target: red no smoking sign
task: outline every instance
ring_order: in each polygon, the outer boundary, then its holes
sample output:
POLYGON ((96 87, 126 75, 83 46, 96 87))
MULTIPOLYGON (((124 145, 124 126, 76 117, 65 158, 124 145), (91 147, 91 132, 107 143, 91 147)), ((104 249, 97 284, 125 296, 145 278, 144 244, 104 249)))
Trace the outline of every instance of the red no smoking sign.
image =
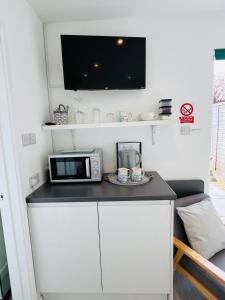
POLYGON ((180 108, 180 113, 184 116, 190 116, 193 112, 193 105, 190 103, 184 103, 180 108))
POLYGON ((191 116, 191 113, 192 115, 194 108, 193 110, 193 105, 190 103, 185 103, 183 104, 182 104, 180 108, 180 113, 183 115, 178 119, 180 119, 180 123, 194 123, 194 116, 191 116))

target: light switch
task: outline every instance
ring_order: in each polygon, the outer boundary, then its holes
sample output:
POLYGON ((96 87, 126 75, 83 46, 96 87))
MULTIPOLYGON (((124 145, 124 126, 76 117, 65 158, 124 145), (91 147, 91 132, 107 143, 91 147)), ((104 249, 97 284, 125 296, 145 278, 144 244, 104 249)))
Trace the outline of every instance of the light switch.
POLYGON ((22 134, 22 144, 23 146, 27 146, 30 145, 30 135, 28 134, 22 134))
POLYGON ((30 142, 31 146, 32 144, 36 144, 36 134, 34 133, 30 133, 30 142))
POLYGON ((36 144, 36 134, 34 133, 25 133, 27 134, 22 134, 22 145, 25 146, 30 146, 28 145, 36 144))

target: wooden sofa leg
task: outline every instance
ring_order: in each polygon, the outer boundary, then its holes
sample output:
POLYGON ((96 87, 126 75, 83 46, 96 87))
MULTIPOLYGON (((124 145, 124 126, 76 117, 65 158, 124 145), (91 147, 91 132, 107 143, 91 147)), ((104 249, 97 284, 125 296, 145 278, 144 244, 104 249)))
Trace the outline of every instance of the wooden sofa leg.
POLYGON ((176 272, 177 271, 189 281, 199 290, 199 292, 203 294, 207 299, 212 300, 220 300, 216 297, 204 286, 195 278, 187 271, 181 266, 177 264, 176 268, 176 272))
POLYGON ((174 258, 173 263, 173 270, 175 273, 176 269, 176 268, 178 264, 182 258, 184 254, 180 249, 178 249, 174 258))

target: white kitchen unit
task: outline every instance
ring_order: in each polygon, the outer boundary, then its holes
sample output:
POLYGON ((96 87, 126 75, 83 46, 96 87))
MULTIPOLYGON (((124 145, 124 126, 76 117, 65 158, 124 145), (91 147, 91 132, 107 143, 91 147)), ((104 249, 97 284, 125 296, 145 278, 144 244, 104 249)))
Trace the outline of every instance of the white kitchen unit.
POLYGON ((38 205, 29 208, 29 218, 35 271, 38 288, 41 293, 98 293, 102 291, 101 286, 100 254, 99 249, 98 219, 97 212, 97 203, 72 203, 69 205, 60 204, 50 205, 38 205))
POLYGON ((132 202, 105 202, 99 203, 100 242, 101 246, 102 270, 103 289, 105 293, 146 294, 170 294, 171 290, 171 240, 172 230, 171 225, 172 207, 169 201, 136 201, 132 202))
POLYGON ((172 239, 173 235, 173 201, 177 196, 155 171, 153 181, 141 187, 116 187, 107 182, 88 184, 64 184, 56 185, 47 183, 41 187, 27 198, 34 263, 38 291, 44 296, 44 300, 160 300, 173 299, 173 271, 172 267, 173 249, 172 239))

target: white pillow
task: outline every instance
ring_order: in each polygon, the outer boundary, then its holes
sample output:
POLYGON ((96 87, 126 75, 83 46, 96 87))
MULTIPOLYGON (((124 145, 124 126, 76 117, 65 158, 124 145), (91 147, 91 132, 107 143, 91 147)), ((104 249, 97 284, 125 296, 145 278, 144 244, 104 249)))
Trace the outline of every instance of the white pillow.
POLYGON ((225 227, 222 222, 213 205, 209 199, 184 207, 177 207, 178 214, 183 221, 185 230, 189 241, 193 249, 205 258, 208 259, 210 258, 218 252, 225 249, 225 227))

